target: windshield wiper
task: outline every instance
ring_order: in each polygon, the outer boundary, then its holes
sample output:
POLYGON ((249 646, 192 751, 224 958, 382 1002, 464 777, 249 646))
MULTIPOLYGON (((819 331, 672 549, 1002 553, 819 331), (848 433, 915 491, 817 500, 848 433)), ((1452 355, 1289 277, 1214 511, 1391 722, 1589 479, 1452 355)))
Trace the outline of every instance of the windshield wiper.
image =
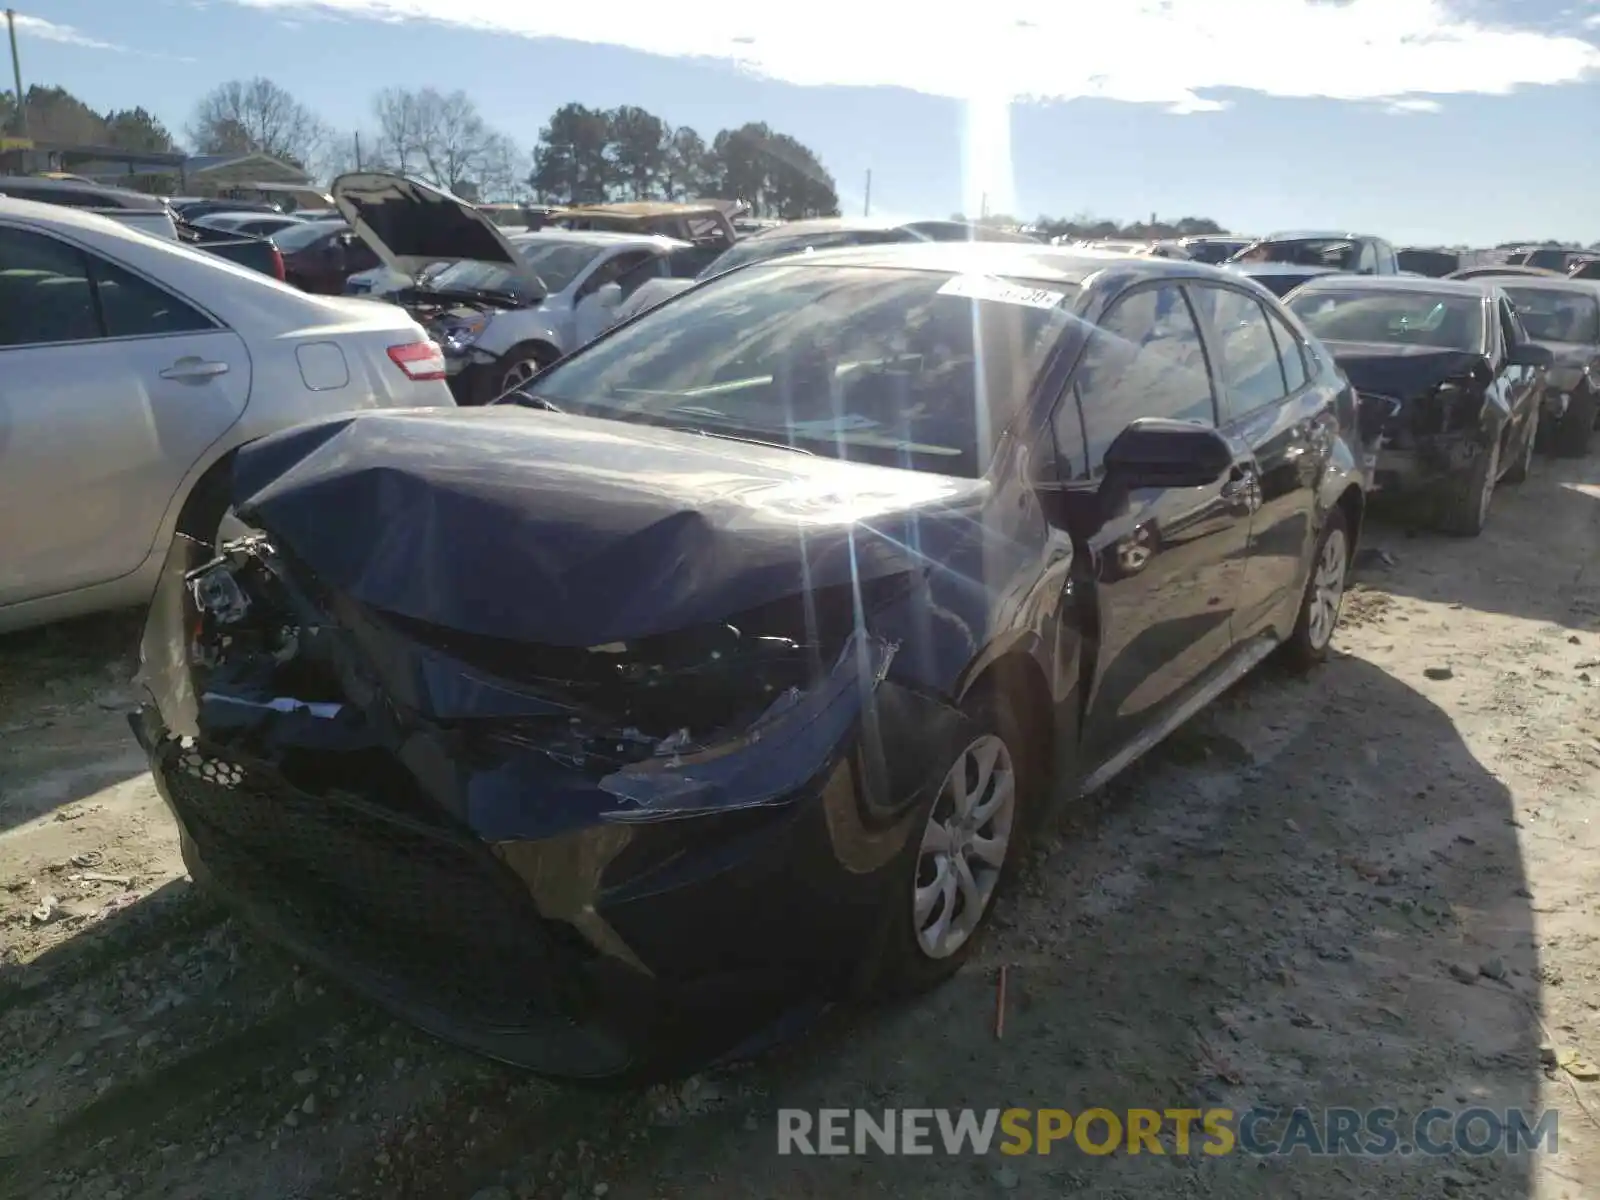
POLYGON ((514 404, 554 413, 560 413, 564 411, 547 398, 536 394, 515 389, 489 402, 495 404, 514 404))
POLYGON ((533 298, 524 296, 514 292, 491 289, 467 288, 438 288, 422 283, 412 289, 415 293, 432 298, 449 300, 453 299, 471 302, 487 302, 515 307, 538 302, 533 298))

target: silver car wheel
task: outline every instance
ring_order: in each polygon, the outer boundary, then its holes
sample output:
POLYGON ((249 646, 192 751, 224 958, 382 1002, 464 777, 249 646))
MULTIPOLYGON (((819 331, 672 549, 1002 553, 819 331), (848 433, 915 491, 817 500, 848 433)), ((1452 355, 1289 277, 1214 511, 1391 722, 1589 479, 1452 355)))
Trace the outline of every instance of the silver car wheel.
POLYGON ((986 733, 971 742, 948 770, 922 836, 913 897, 913 921, 921 951, 931 959, 944 959, 956 953, 975 932, 994 896, 1011 842, 1016 808, 1016 776, 1010 752, 1002 737, 986 733))
POLYGON ((508 365, 503 375, 500 389, 501 393, 518 387, 530 380, 542 367, 537 361, 530 359, 519 359, 508 365))
POLYGON ((1348 565, 1348 547, 1344 529, 1336 527, 1330 530, 1313 569, 1309 599, 1307 631, 1310 644, 1319 651, 1329 643, 1337 622, 1344 592, 1348 565))

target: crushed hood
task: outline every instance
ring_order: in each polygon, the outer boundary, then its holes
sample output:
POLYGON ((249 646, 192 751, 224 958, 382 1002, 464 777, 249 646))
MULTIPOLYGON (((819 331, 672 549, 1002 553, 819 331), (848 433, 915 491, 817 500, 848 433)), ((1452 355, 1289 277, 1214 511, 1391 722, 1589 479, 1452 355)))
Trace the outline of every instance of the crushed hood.
POLYGON ((334 590, 372 607, 457 631, 555 646, 590 647, 623 642, 725 620, 731 615, 816 590, 924 570, 913 547, 938 545, 918 523, 942 514, 969 514, 988 492, 988 482, 861 464, 647 426, 504 406, 473 409, 348 414, 275 434, 242 448, 234 467, 234 501, 239 515, 334 590))
POLYGON ((461 261, 483 261, 520 269, 524 261, 496 223, 470 203, 443 190, 414 179, 385 172, 355 172, 335 178, 330 189, 339 212, 388 267, 412 278, 433 264, 461 261))
POLYGON ((1310 279, 1345 273, 1332 268, 1281 263, 1243 263, 1227 262, 1220 265, 1225 269, 1251 278, 1282 298, 1289 291, 1310 279))
POLYGON ((1371 343, 1324 340, 1324 344, 1358 391, 1380 394, 1402 401, 1414 399, 1447 380, 1459 380, 1484 367, 1483 357, 1476 353, 1414 344, 1371 343))

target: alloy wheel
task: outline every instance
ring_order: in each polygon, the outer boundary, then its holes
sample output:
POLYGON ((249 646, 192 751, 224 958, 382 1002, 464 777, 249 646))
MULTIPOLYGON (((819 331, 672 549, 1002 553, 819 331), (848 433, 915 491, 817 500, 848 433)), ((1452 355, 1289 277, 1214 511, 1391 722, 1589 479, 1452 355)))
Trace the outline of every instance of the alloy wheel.
POLYGON ((921 951, 931 959, 944 959, 956 953, 973 935, 992 901, 1009 851, 1016 812, 1016 776, 1009 748, 1000 736, 985 733, 972 741, 957 758, 946 775, 923 833, 913 897, 913 922, 921 951))
POLYGON ((1348 548, 1344 529, 1334 527, 1329 532, 1313 569, 1309 601, 1307 628, 1310 642, 1319 651, 1330 641, 1337 622, 1344 592, 1348 563, 1348 548))
POLYGON ((501 394, 518 387, 530 380, 540 369, 539 363, 531 359, 521 359, 513 362, 505 370, 501 383, 501 394))

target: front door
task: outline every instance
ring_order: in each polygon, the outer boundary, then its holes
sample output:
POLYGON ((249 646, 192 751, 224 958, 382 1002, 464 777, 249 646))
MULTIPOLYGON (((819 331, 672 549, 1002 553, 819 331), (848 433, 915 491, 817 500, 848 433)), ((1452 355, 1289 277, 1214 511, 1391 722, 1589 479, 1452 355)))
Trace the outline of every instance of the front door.
POLYGON ((205 450, 240 418, 250 391, 250 359, 239 336, 154 282, 91 252, 38 231, 0 224, 0 605, 118 579, 144 563, 183 480, 205 450))
POLYGON ((1254 494, 1254 465, 1245 449, 1231 472, 1203 487, 1119 489, 1104 469, 1105 450, 1126 426, 1139 417, 1163 417, 1215 425, 1218 411, 1196 318, 1179 285, 1141 285, 1116 300, 1099 323, 1054 420, 1058 463, 1081 464, 1083 494, 1078 499, 1077 539, 1085 546, 1100 616, 1094 675, 1083 733, 1087 767, 1100 763, 1161 721, 1232 648, 1231 621, 1243 573, 1254 494))
POLYGON ((1204 323, 1218 381, 1225 433, 1253 453, 1258 469, 1259 505, 1252 517, 1250 541, 1235 624, 1236 637, 1250 637, 1270 627, 1281 637, 1292 631, 1280 622, 1294 620, 1315 536, 1316 489, 1322 463, 1337 431, 1337 420, 1320 391, 1311 386, 1299 338, 1256 297, 1241 289, 1220 285, 1192 285, 1191 295, 1204 323))

